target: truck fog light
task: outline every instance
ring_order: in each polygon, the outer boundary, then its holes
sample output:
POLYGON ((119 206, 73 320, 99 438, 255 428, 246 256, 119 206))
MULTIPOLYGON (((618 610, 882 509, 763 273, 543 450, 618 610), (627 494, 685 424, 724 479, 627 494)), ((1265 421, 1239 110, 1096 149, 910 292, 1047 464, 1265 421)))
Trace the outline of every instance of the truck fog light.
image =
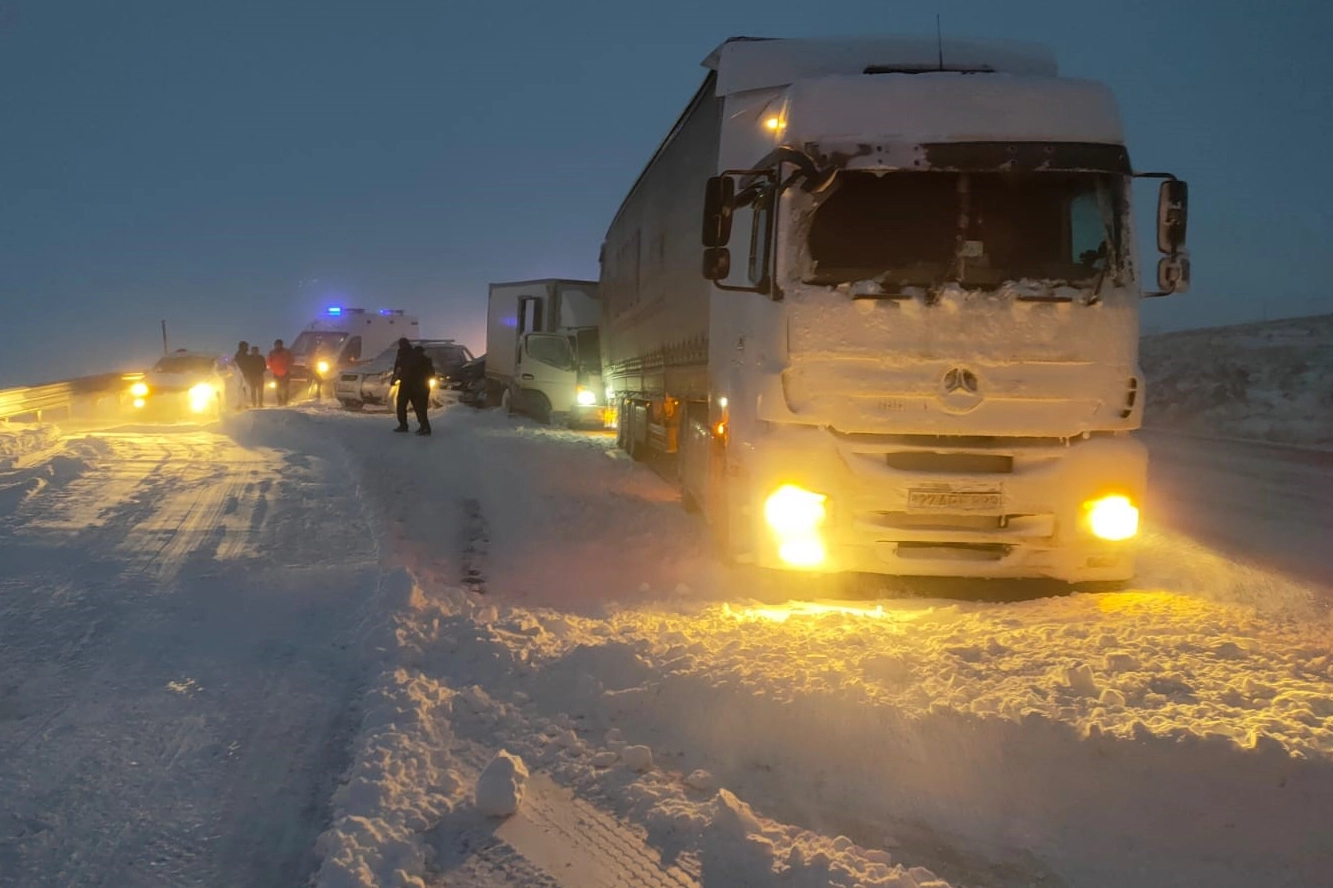
POLYGON ((579 406, 593 406, 596 402, 596 395, 592 390, 584 387, 578 387, 576 394, 576 399, 579 406))
POLYGON ((765 520, 777 540, 779 557, 785 562, 796 567, 812 567, 822 563, 827 555, 818 530, 827 518, 826 496, 802 488, 796 485, 788 484, 780 487, 766 498, 764 509, 765 520))
POLYGON ((141 409, 145 407, 146 402, 144 398, 136 398, 132 401, 134 409, 141 409))
POLYGON ((1139 509, 1124 495, 1111 495, 1086 503, 1084 507, 1089 528, 1094 535, 1107 541, 1123 541, 1135 536, 1138 530, 1139 518, 1139 509))
POLYGON ((816 536, 805 538, 793 539, 782 542, 779 547, 779 557, 788 564, 794 567, 816 567, 824 562, 826 555, 825 548, 821 540, 816 536))
POLYGON ((149 392, 149 387, 144 382, 137 382, 130 386, 129 392, 133 398, 145 398, 149 392))

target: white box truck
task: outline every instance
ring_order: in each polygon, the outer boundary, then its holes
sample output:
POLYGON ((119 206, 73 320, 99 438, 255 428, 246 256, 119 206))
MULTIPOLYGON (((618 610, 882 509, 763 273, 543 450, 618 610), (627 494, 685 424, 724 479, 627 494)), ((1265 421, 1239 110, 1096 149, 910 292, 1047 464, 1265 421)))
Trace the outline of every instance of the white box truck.
POLYGON ((1102 84, 1059 77, 1053 55, 1040 48, 883 39, 807 40, 735 38, 708 56, 704 82, 629 192, 607 232, 601 258, 603 367, 621 446, 636 455, 657 451, 674 461, 686 505, 700 507, 730 559, 767 568, 919 576, 1049 578, 1071 583, 1124 582, 1133 574, 1132 548, 1146 481, 1146 449, 1134 436, 1143 410, 1143 376, 1138 366, 1139 300, 1187 289, 1186 185, 1169 174, 1133 173, 1114 97, 1102 84), (1157 292, 1143 293, 1130 214, 1130 186, 1135 175, 1159 178, 1157 292))
POLYGON ((605 413, 605 388, 601 378, 599 330, 601 311, 597 282, 565 279, 543 279, 523 282, 492 283, 489 288, 486 365, 488 403, 533 416, 543 422, 561 421, 576 426, 603 426, 605 413))

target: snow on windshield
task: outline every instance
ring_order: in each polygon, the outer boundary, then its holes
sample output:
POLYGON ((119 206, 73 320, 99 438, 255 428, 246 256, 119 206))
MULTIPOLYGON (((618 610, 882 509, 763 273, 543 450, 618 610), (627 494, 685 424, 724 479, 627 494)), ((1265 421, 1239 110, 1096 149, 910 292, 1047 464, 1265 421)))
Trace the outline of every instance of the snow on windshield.
POLYGON ((161 358, 154 366, 154 371, 161 373, 198 375, 211 373, 214 365, 214 359, 207 357, 178 357, 174 356, 161 358))

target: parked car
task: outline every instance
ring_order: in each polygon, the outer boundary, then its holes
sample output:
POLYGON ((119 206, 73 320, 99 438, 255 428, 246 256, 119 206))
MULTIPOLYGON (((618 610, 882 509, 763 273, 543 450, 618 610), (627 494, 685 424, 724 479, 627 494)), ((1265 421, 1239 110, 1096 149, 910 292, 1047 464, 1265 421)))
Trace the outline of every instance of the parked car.
POLYGON ((155 418, 176 419, 218 418, 226 406, 238 404, 240 393, 240 378, 229 359, 217 353, 191 351, 181 349, 163 357, 140 379, 134 381, 128 388, 129 406, 138 415, 155 418))
POLYGON ((468 362, 462 366, 458 372, 459 386, 459 402, 475 408, 485 408, 487 403, 486 356, 484 355, 468 362))
MULTIPOLYGON (((345 370, 339 374, 334 391, 335 397, 346 410, 361 410, 365 405, 392 406, 396 399, 398 385, 392 382, 392 373, 398 349, 395 344, 363 365, 345 370)), ((459 372, 464 365, 473 360, 471 351, 452 340, 411 340, 414 346, 421 345, 433 362, 436 372, 431 401, 433 406, 441 406, 445 399, 445 391, 460 387, 459 372)))

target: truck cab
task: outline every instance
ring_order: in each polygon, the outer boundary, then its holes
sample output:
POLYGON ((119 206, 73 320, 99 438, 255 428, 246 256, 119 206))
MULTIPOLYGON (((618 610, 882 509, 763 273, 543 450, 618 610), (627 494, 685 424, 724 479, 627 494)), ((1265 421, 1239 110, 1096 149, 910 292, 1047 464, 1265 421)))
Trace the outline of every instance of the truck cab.
POLYGON ((601 373, 601 352, 598 323, 601 310, 595 282, 559 279, 491 284, 489 295, 486 374, 488 382, 488 403, 504 406, 512 413, 524 413, 544 422, 562 421, 577 426, 602 426, 605 421, 605 396, 601 373))

